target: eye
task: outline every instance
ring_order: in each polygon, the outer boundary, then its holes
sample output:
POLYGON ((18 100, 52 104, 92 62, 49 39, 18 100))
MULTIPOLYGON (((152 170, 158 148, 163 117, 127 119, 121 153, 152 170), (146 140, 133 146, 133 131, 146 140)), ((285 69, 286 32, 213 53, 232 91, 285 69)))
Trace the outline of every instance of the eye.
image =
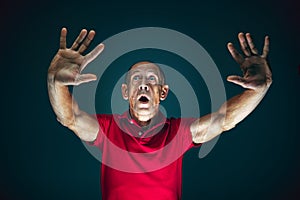
POLYGON ((152 81, 156 81, 156 80, 155 76, 149 76, 148 80, 154 82, 152 81))
POLYGON ((133 81, 137 81, 141 78, 137 75, 133 77, 132 79, 133 81))

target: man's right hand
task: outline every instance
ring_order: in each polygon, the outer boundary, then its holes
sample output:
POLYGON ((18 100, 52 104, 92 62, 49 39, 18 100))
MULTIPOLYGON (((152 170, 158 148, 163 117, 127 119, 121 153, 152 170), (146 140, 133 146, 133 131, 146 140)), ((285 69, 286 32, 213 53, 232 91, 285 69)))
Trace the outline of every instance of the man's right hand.
POLYGON ((93 81, 97 79, 96 75, 92 74, 81 74, 82 70, 86 67, 88 63, 95 59, 104 49, 104 45, 100 44, 88 54, 84 56, 83 54, 85 50, 86 50, 93 39, 95 35, 95 31, 91 30, 88 34, 87 30, 83 29, 71 47, 72 48, 66 48, 66 41, 67 29, 62 27, 60 38, 60 48, 55 56, 52 61, 48 71, 48 79, 55 81, 56 84, 69 85, 78 85, 82 83, 93 81))
POLYGON ((82 111, 76 101, 70 93, 68 87, 70 85, 79 85, 79 84, 91 81, 96 80, 96 75, 92 74, 81 74, 82 70, 86 67, 88 63, 95 59, 102 51, 104 49, 104 45, 100 44, 88 54, 84 56, 83 53, 88 47, 95 35, 94 31, 87 32, 87 30, 83 29, 71 47, 72 48, 66 48, 66 41, 67 29, 63 28, 61 31, 60 40, 60 48, 52 61, 48 70, 48 91, 50 102, 59 122, 70 129, 81 139, 87 141, 93 141, 97 136, 99 128, 98 121, 94 116, 82 111))

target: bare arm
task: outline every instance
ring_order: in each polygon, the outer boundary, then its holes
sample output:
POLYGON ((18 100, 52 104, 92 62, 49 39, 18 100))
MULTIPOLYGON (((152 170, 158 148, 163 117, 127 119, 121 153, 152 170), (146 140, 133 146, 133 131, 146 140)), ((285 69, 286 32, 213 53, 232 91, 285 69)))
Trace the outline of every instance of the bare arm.
POLYGON ((228 49, 235 60, 240 66, 244 75, 243 77, 233 75, 226 77, 228 81, 241 86, 246 89, 244 92, 230 99, 222 105, 218 111, 200 118, 193 123, 190 128, 194 143, 203 143, 212 139, 223 132, 233 128, 253 111, 263 98, 268 90, 272 82, 272 74, 267 62, 266 58, 269 51, 269 38, 266 36, 262 55, 259 55, 257 50, 254 45, 251 37, 248 32, 246 36, 241 32, 238 36, 241 47, 245 56, 243 56, 234 48, 232 43, 228 43, 228 49))
POLYGON ((82 55, 87 48, 94 37, 95 33, 93 30, 88 33, 84 28, 81 32, 71 47, 72 48, 66 48, 66 39, 67 31, 64 27, 61 31, 60 42, 60 48, 52 61, 48 70, 48 77, 47 81, 48 85, 48 91, 50 102, 59 122, 73 131, 77 136, 86 141, 93 141, 97 136, 99 128, 97 120, 92 116, 83 111, 79 108, 77 103, 69 91, 68 86, 72 85, 76 85, 95 80, 97 77, 93 74, 81 74, 82 71, 86 66, 90 62, 98 56, 102 51, 105 45, 101 44, 85 56, 82 55))

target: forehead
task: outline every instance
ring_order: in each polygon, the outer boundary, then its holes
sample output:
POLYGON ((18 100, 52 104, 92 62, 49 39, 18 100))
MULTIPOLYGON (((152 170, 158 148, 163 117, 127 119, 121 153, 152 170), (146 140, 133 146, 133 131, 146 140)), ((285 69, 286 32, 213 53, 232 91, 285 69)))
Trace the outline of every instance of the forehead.
POLYGON ((141 72, 151 72, 157 74, 157 75, 160 74, 160 70, 158 66, 153 63, 143 62, 142 63, 138 63, 132 66, 129 72, 130 72, 130 74, 141 72))

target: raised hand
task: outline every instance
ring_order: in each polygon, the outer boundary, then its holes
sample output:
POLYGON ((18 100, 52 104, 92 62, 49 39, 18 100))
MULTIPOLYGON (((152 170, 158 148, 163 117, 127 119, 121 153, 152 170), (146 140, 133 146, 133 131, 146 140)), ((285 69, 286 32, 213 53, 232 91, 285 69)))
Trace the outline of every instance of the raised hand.
POLYGON ((89 82, 97 79, 96 75, 92 74, 81 74, 81 73, 88 63, 95 59, 104 49, 104 45, 100 44, 91 51, 91 52, 84 56, 83 54, 90 44, 93 39, 95 35, 95 31, 92 30, 88 33, 86 29, 81 30, 80 34, 74 42, 71 48, 67 48, 66 40, 67 32, 67 28, 62 28, 60 38, 60 47, 57 53, 53 59, 49 68, 48 72, 48 76, 52 79, 57 83, 64 85, 78 85, 82 83, 89 82))
POLYGON ((243 72, 243 77, 234 75, 226 77, 228 81, 239 85, 245 88, 254 90, 263 89, 270 86, 272 82, 272 74, 269 66, 267 60, 269 49, 269 38, 267 35, 265 38, 263 50, 262 54, 260 55, 252 40, 250 33, 245 34, 239 32, 238 37, 242 51, 243 51, 244 55, 240 54, 235 48, 232 43, 228 43, 227 47, 229 51, 234 59, 240 66, 243 72))

